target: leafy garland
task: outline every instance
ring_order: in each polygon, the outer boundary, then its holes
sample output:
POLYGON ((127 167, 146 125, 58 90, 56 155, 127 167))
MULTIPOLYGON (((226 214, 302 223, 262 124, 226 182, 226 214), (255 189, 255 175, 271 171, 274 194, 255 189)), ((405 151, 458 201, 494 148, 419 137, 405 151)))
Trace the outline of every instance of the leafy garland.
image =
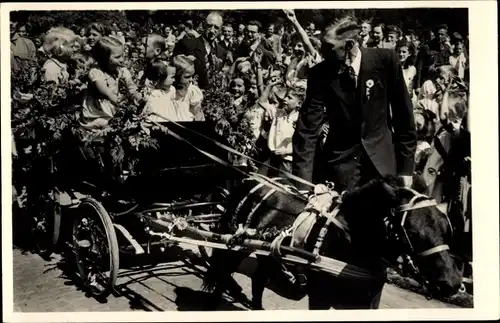
POLYGON ((12 98, 11 109, 11 118, 12 132, 16 143, 25 153, 24 163, 23 167, 28 168, 36 160, 54 155, 61 147, 64 136, 76 130, 77 120, 77 112, 81 108, 79 103, 82 93, 82 89, 77 83, 69 82, 58 85, 50 85, 33 82, 33 68, 25 68, 11 77, 11 94, 12 98))
POLYGON ((246 98, 243 103, 235 107, 232 96, 227 90, 228 82, 226 75, 222 72, 222 60, 212 59, 215 63, 211 65, 208 71, 208 75, 210 80, 210 86, 204 93, 204 98, 202 108, 206 118, 214 123, 216 133, 220 136, 226 139, 228 144, 235 149, 240 152, 251 156, 255 151, 255 146, 252 131, 250 125, 250 121, 246 116, 247 109, 246 98))
MULTIPOLYGON (((39 160, 52 156, 62 149, 67 135, 81 138, 87 136, 78 121, 84 90, 80 83, 73 80, 56 86, 33 82, 33 70, 29 67, 12 76, 11 90, 12 96, 12 127, 16 145, 20 143, 25 152, 22 168, 28 169, 39 160)), ((111 162, 116 175, 124 171, 136 175, 142 151, 160 148, 158 142, 152 132, 165 132, 164 127, 153 125, 147 121, 148 116, 142 112, 142 107, 126 99, 124 86, 120 86, 120 95, 124 97, 116 115, 110 120, 107 128, 92 135, 103 138, 107 156, 103 159, 111 162)), ((215 60, 209 72, 211 84, 204 94, 203 108, 206 118, 214 123, 216 133, 227 140, 228 144, 242 153, 250 154, 254 151, 253 138, 249 123, 245 116, 245 104, 237 107, 232 104, 232 97, 227 91, 227 79, 221 71, 222 61, 215 60)), ((37 74, 42 76, 39 64, 37 74)))

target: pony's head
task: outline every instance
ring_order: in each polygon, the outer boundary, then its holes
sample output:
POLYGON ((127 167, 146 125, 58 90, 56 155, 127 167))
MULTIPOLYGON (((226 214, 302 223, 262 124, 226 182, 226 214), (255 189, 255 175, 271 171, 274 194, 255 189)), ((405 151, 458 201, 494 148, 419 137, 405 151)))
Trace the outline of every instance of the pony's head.
POLYGON ((433 296, 441 297, 451 296, 460 290, 462 281, 461 272, 452 257, 450 247, 453 237, 453 228, 447 215, 439 210, 434 200, 412 189, 401 187, 397 189, 401 204, 398 208, 394 209, 391 215, 387 218, 388 228, 388 245, 403 259, 405 268, 411 273, 414 278, 424 285, 433 296))
POLYGON ((415 278, 425 285, 429 292, 435 296, 449 296, 456 293, 461 288, 461 274, 452 257, 449 248, 453 234, 453 230, 447 216, 438 209, 435 201, 413 189, 405 188, 401 179, 394 176, 388 176, 382 179, 375 179, 360 187, 348 192, 343 195, 343 206, 355 217, 356 221, 349 221, 349 226, 363 227, 368 232, 375 230, 374 224, 378 224, 384 220, 386 227, 386 239, 384 257, 391 262, 401 256, 415 278))

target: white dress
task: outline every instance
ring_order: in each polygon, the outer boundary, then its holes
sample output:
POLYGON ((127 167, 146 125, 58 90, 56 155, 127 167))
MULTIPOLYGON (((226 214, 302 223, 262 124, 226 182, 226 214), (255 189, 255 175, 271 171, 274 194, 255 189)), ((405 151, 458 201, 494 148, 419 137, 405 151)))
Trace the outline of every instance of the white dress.
POLYGON ((146 112, 158 114, 160 116, 154 115, 150 115, 149 118, 151 121, 160 122, 176 121, 177 122, 194 121, 194 115, 190 112, 189 108, 183 105, 175 104, 176 90, 172 85, 169 90, 156 89, 152 90, 147 98, 145 109, 146 112))
POLYGON ((203 112, 201 109, 201 104, 203 100, 203 94, 200 88, 194 84, 190 84, 184 96, 181 96, 177 90, 175 95, 174 104, 176 105, 178 110, 186 111, 190 111, 194 118, 193 120, 198 121, 204 121, 205 119, 203 112))
POLYGON ((415 66, 409 66, 405 69, 403 69, 403 76, 408 89, 408 92, 411 93, 412 98, 412 101, 416 101, 416 95, 413 87, 414 85, 414 80, 416 76, 417 72, 415 66))

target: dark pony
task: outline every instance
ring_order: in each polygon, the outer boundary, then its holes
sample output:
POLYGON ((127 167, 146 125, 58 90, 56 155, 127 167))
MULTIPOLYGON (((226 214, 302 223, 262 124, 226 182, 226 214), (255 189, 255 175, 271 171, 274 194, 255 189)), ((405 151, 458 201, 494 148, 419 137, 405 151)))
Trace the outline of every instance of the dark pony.
POLYGON ((445 90, 443 97, 447 97, 441 104, 441 110, 447 111, 448 119, 441 118, 442 125, 432 139, 432 152, 422 170, 422 174, 425 180, 428 195, 434 198, 445 207, 454 229, 454 237, 453 248, 458 259, 462 260, 464 264, 472 261, 472 249, 471 184, 471 166, 470 161, 471 149, 470 134, 468 123, 467 90, 461 82, 457 82, 458 84, 445 90), (460 126, 454 125, 447 119, 461 120, 460 126))
MULTIPOLYGON (((281 271, 294 276, 291 282, 300 296, 309 295, 309 309, 349 308, 356 309, 378 308, 382 289, 385 283, 387 267, 400 256, 407 260, 416 278, 427 285, 430 292, 437 296, 448 296, 457 292, 461 285, 461 277, 448 250, 444 247, 450 239, 452 231, 447 218, 425 197, 412 190, 404 189, 399 178, 389 176, 383 179, 376 179, 345 193, 333 202, 332 207, 340 207, 335 222, 329 225, 319 252, 323 256, 336 259, 364 269, 372 275, 370 280, 349 279, 311 270, 307 267, 284 265, 278 258, 258 256, 258 266, 252 276, 252 300, 250 305, 254 309, 262 309, 262 295, 269 277, 274 273, 281 271), (415 200, 425 203, 405 211, 392 212, 390 211, 415 200)), ((234 194, 218 229, 222 233, 234 233, 240 224, 256 229, 258 238, 271 242, 278 234, 292 226, 295 220, 304 210, 307 203, 296 194, 287 194, 277 191, 270 195, 271 188, 266 186, 257 187, 258 181, 248 180, 234 194)), ((218 303, 226 290, 240 301, 248 301, 237 284, 231 276, 237 269, 242 260, 249 256, 249 251, 214 250, 205 279, 205 286, 214 291, 214 307, 218 303)), ((315 247, 319 235, 326 221, 325 217, 317 217, 304 243, 304 249, 311 252, 315 247)))

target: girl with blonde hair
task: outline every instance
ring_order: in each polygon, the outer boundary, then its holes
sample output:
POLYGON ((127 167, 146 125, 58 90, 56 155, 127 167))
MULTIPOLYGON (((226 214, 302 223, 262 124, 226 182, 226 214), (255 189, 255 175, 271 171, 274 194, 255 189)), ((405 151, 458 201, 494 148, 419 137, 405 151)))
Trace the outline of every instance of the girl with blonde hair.
POLYGON ((92 55, 97 64, 97 67, 91 68, 88 74, 88 78, 87 93, 84 100, 80 123, 86 130, 98 130, 106 127, 109 121, 115 114, 119 105, 122 100, 119 93, 119 82, 123 80, 130 95, 137 101, 141 100, 137 85, 133 82, 131 74, 127 69, 123 67, 123 61, 124 45, 117 39, 105 36, 93 48, 92 55))
POLYGON ((195 74, 195 69, 194 64, 195 58, 192 56, 178 55, 173 58, 173 65, 176 69, 176 75, 175 82, 176 94, 174 103, 179 107, 176 108, 180 110, 187 109, 194 115, 194 121, 204 121, 205 117, 201 108, 201 104, 203 99, 203 94, 199 87, 193 83, 193 78, 195 74))
POLYGON ((48 58, 48 59, 44 64, 42 69, 43 73, 43 80, 47 83, 53 83, 56 85, 66 82, 69 77, 68 68, 67 64, 74 51, 74 45, 77 37, 75 33, 69 29, 62 27, 55 27, 48 31, 44 38, 43 51, 48 58))

